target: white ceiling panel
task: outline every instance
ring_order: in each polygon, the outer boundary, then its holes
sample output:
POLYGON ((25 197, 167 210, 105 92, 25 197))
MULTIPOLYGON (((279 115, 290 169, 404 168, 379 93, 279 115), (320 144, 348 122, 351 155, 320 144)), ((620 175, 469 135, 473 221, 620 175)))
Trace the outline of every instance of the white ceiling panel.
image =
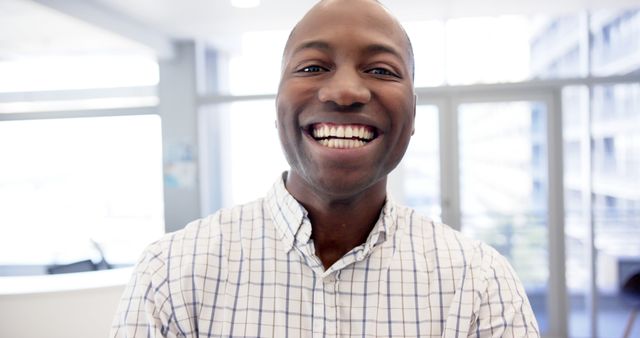
MULTIPOLYGON (((247 31, 268 30, 289 30, 307 9, 317 2, 312 0, 263 0, 257 8, 239 9, 231 6, 230 0, 0 0, 0 58, 10 58, 20 55, 58 52, 79 53, 89 50, 111 50, 115 51, 138 50, 154 50, 157 54, 163 38, 171 39, 198 39, 227 46, 237 42, 240 34, 247 31), (108 29, 111 21, 113 29, 108 29)), ((382 0, 384 4, 403 21, 412 21, 473 16, 492 16, 510 14, 553 14, 575 13, 589 9, 640 7, 640 0, 401 0, 382 0)))
POLYGON ((120 53, 153 53, 150 49, 141 44, 133 42, 117 34, 98 28, 94 25, 27 0, 0 0, 0 60, 9 60, 24 57, 50 55, 64 55, 97 52, 120 53))

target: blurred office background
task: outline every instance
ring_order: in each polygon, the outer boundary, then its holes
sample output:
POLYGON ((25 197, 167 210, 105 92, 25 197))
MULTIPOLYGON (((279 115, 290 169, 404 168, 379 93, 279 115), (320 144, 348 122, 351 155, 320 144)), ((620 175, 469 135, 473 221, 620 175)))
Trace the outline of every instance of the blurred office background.
MULTIPOLYGON (((217 209, 261 197, 286 167, 274 126, 274 99, 279 77, 281 53, 290 28, 314 1, 232 0, 217 1, 69 0, 0 0, 0 337, 81 337, 106 335, 123 284, 144 247, 163 234, 217 209), (99 270, 67 275, 62 271, 99 270)), ((623 291, 623 284, 640 271, 640 1, 505 1, 393 1, 381 1, 403 21, 415 48, 418 103, 415 134, 405 159, 392 175, 390 190, 394 198, 493 246, 507 256, 524 283, 544 337, 640 337, 640 320, 631 322, 639 301, 623 291)))

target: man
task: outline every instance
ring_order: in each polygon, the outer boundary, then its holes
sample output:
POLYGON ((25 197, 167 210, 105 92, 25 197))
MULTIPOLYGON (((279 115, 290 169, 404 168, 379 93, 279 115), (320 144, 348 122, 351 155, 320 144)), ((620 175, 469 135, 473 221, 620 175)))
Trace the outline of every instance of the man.
POLYGON ((190 224, 183 230, 168 235, 148 248, 124 294, 111 334, 116 337, 375 337, 539 337, 538 328, 522 286, 504 258, 486 245, 465 238, 446 226, 435 223, 387 199, 386 178, 402 159, 413 132, 416 101, 413 89, 413 55, 407 35, 396 20, 378 2, 367 0, 326 0, 314 6, 295 27, 285 47, 281 80, 276 101, 278 133, 291 170, 281 177, 264 199, 229 209, 190 224))

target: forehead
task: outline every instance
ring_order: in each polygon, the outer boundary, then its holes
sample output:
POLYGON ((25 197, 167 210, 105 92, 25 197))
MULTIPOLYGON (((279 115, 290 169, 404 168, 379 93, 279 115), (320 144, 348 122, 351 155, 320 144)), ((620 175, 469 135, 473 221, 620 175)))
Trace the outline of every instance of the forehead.
POLYGON ((372 1, 360 1, 356 0, 344 1, 323 1, 310 10, 296 26, 290 36, 285 48, 285 57, 291 55, 301 45, 314 41, 321 41, 331 46, 338 40, 348 40, 348 45, 355 47, 367 47, 372 44, 388 46, 397 50, 401 57, 407 61, 409 57, 407 52, 409 47, 407 39, 399 23, 380 5, 372 1))

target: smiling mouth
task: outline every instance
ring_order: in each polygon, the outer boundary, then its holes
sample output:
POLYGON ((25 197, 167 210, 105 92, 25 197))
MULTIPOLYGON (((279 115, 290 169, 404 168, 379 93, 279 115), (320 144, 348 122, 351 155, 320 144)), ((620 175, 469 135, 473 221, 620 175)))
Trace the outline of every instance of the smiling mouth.
POLYGON ((344 149, 359 148, 364 146, 376 138, 377 134, 375 128, 368 126, 356 124, 336 124, 318 123, 311 126, 309 130, 310 135, 319 143, 324 147, 333 148, 344 149))

